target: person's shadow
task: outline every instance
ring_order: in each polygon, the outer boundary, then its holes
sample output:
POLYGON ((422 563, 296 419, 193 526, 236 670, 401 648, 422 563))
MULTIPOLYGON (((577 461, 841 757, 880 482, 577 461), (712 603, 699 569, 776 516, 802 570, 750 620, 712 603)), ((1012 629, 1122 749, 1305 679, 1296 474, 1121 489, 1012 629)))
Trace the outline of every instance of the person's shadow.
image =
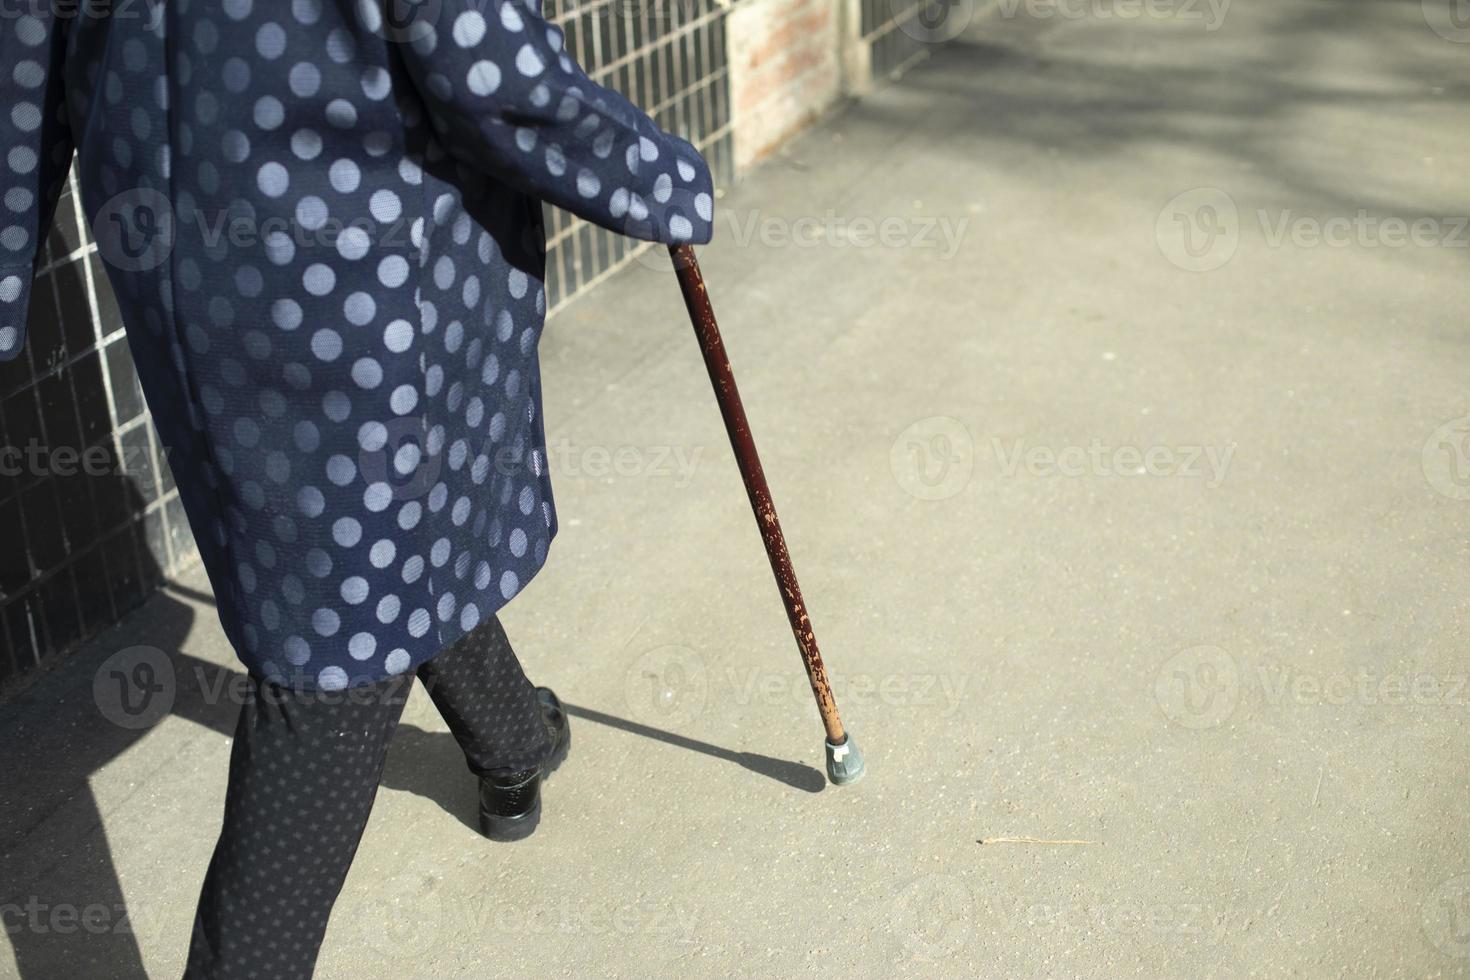
MULTIPOLYGON (((213 663, 182 650, 195 625, 196 605, 212 603, 212 597, 168 583, 141 608, 57 666, 0 709, 0 742, 6 746, 5 776, 0 793, 0 909, 22 980, 86 977, 147 980, 138 940, 187 944, 189 935, 157 936, 130 918, 106 831, 107 819, 91 786, 91 777, 134 747, 165 717, 183 718, 226 738, 234 734, 243 671, 213 663)), ((426 796, 471 829, 477 826, 477 787, 451 734, 401 724, 382 785, 426 796)), ((570 703, 567 712, 576 718, 704 753, 807 793, 823 789, 824 775, 809 766, 724 748, 570 703)), ((169 896, 192 906, 204 869, 179 869, 180 887, 190 893, 169 896)), ((150 765, 168 760, 130 760, 119 765, 135 767, 143 780, 150 765)), ((222 800, 209 800, 206 818, 217 821, 222 817, 222 800)), ((156 566, 151 581, 163 581, 156 566)))

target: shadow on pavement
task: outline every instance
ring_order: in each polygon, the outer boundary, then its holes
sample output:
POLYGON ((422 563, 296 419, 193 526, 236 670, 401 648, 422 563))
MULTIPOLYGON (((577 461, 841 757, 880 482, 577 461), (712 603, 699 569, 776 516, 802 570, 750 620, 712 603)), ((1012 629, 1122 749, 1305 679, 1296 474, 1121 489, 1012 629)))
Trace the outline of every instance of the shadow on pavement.
MULTIPOLYGON (((121 980, 147 980, 133 918, 129 913, 107 836, 104 815, 90 784, 91 777, 141 741, 159 723, 171 715, 197 724, 198 733, 232 737, 246 674, 181 652, 197 618, 194 606, 180 598, 211 604, 211 596, 169 584, 112 632, 86 646, 6 706, 0 736, 7 748, 7 772, 0 799, 0 911, 22 980, 104 976, 121 980), (140 660, 129 651, 148 651, 140 660)), ((400 724, 381 786, 414 793, 436 804, 473 831, 477 828, 477 786, 452 735, 400 724)), ((809 766, 752 753, 739 752, 568 703, 569 715, 740 765, 751 772, 805 792, 820 792, 826 783, 822 774, 809 766)), ((203 867, 177 869, 191 889, 204 872, 203 867)), ((143 940, 185 944, 188 936, 145 936, 143 940)))

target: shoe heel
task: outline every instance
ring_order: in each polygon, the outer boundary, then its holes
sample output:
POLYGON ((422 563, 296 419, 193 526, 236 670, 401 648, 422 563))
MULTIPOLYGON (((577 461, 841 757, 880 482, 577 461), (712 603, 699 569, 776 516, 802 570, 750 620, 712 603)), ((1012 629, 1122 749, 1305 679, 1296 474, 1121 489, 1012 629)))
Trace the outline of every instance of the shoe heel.
POLYGON ((482 835, 491 840, 499 842, 512 842, 527 839, 537 828, 541 814, 541 801, 539 795, 532 808, 525 813, 512 816, 495 815, 481 810, 479 824, 482 835))

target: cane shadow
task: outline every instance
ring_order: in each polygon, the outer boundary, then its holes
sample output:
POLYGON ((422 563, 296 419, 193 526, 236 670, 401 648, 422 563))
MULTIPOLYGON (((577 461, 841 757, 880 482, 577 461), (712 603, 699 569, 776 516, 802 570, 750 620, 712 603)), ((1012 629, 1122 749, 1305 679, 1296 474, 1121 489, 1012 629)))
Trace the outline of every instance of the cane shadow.
MULTIPOLYGON (((415 725, 401 725, 395 736, 381 784, 385 788, 408 792, 429 799, 469 828, 478 832, 478 790, 476 781, 468 774, 460 747, 450 733, 428 731, 415 725)), ((717 758, 802 792, 821 793, 827 783, 824 775, 813 767, 752 752, 733 751, 720 746, 574 704, 563 703, 569 716, 717 758)))
POLYGON ((738 765, 758 775, 775 780, 794 789, 810 793, 822 792, 826 784, 825 775, 813 767, 756 753, 736 751, 627 719, 620 718, 593 709, 565 703, 566 712, 571 716, 706 755, 738 765))

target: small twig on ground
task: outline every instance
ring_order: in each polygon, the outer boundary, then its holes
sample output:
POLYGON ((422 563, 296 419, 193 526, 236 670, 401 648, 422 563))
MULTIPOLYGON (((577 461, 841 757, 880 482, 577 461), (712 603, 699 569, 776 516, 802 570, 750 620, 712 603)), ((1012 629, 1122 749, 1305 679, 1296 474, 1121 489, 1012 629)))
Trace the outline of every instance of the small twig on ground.
POLYGON ((997 837, 977 840, 978 844, 1013 843, 1052 845, 1083 845, 1100 844, 1101 841, 1077 839, 1044 839, 1026 836, 1016 836, 1012 837, 997 837))

